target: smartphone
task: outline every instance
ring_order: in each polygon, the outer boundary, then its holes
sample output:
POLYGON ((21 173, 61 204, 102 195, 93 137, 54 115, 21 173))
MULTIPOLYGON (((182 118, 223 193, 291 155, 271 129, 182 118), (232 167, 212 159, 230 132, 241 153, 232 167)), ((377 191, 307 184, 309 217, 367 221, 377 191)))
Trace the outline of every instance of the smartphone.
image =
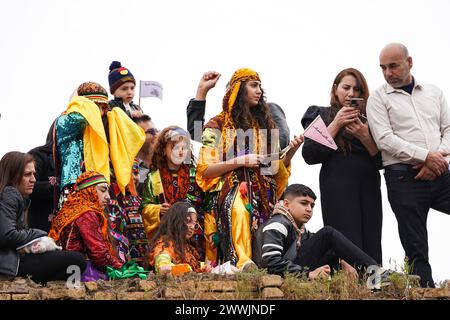
POLYGON ((363 98, 351 98, 350 101, 350 106, 353 107, 357 108, 361 110, 362 109, 361 107, 363 106, 364 100, 363 98))
POLYGON ((364 108, 364 104, 365 102, 363 98, 351 98, 350 101, 350 106, 355 108, 359 110, 361 114, 360 115, 359 117, 360 119, 363 123, 367 122, 367 118, 366 117, 363 113, 364 108))

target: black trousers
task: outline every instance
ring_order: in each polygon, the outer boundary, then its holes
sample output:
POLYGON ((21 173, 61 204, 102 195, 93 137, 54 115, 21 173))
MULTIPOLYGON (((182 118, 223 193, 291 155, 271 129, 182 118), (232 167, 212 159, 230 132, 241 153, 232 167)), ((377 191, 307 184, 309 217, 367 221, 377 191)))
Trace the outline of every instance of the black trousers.
POLYGON ((86 266, 85 260, 82 254, 78 252, 66 251, 51 251, 40 254, 27 254, 21 255, 19 265, 18 276, 25 277, 30 276, 33 281, 35 282, 44 284, 49 281, 66 280, 71 274, 66 273, 69 266, 79 266, 81 274, 85 270, 86 266))
POLYGON ((400 171, 385 169, 385 176, 389 202, 397 220, 400 239, 410 266, 410 273, 418 275, 421 277, 420 283, 422 287, 435 287, 432 275, 431 267, 429 263, 427 229, 427 217, 430 208, 449 214, 450 214, 450 172, 448 171, 439 177, 434 181, 423 181, 414 179, 418 172, 417 170, 400 171))
POLYGON ((335 266, 339 258, 354 266, 362 275, 370 265, 377 265, 376 261, 365 253, 359 247, 354 244, 340 232, 329 226, 325 226, 316 233, 310 238, 306 240, 302 243, 295 261, 296 264, 304 267, 308 267, 311 271, 317 268, 327 264, 331 267, 335 266))
POLYGON ((382 204, 380 184, 381 178, 378 171, 366 168, 367 164, 363 160, 354 157, 345 160, 337 159, 343 163, 341 165, 333 164, 327 164, 326 168, 323 165, 320 175, 320 187, 322 212, 323 222, 325 226, 331 226, 338 230, 362 250, 377 261, 378 265, 382 265, 382 248, 381 244, 382 232, 382 204))

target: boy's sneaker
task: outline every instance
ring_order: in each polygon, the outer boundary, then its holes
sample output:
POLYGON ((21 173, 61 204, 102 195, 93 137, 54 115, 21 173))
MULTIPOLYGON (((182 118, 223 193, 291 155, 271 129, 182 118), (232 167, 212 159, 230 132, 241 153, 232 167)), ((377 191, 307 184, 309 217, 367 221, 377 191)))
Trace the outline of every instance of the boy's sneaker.
POLYGON ((421 278, 420 277, 420 276, 412 274, 407 274, 401 273, 391 270, 388 269, 381 273, 381 283, 383 283, 383 281, 389 285, 390 283, 389 277, 393 275, 397 275, 399 277, 405 278, 412 282, 419 282, 421 278))
POLYGON ((391 283, 390 279, 388 278, 392 275, 397 274, 399 273, 389 269, 383 271, 383 269, 380 269, 381 272, 379 276, 380 276, 380 280, 379 285, 380 288, 383 287, 389 286, 391 283))
POLYGON ((391 285, 392 283, 390 279, 391 276, 396 275, 400 277, 406 278, 412 282, 412 281, 416 282, 420 281, 420 276, 416 275, 411 275, 400 273, 396 271, 388 269, 387 270, 383 268, 380 268, 376 270, 374 274, 370 276, 367 282, 367 284, 368 288, 376 291, 377 290, 381 290, 381 288, 391 285))

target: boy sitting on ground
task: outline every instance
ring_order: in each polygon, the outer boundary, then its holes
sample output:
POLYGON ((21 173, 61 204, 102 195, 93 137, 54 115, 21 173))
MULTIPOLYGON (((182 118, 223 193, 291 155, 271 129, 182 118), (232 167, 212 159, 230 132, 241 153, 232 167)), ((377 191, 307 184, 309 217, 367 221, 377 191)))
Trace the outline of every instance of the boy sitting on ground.
POLYGON ((368 267, 372 265, 376 266, 376 261, 365 253, 341 233, 332 227, 326 226, 314 234, 306 230, 305 225, 312 217, 316 196, 310 188, 301 184, 292 184, 286 188, 283 200, 276 205, 270 219, 257 232, 253 255, 255 263, 260 267, 267 268, 269 273, 283 276, 285 272, 303 274, 310 279, 329 276, 333 266, 339 265, 348 273, 355 276, 364 274, 368 267))

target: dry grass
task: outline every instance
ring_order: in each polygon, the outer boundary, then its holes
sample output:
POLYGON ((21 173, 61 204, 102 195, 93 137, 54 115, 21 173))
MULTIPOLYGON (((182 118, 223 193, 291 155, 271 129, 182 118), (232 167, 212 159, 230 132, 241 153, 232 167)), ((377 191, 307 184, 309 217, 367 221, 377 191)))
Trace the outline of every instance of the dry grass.
POLYGON ((390 285, 383 288, 383 295, 387 298, 405 300, 409 300, 418 298, 413 294, 412 289, 420 286, 417 280, 413 280, 405 274, 397 273, 390 276, 389 279, 391 283, 390 285))
POLYGON ((339 271, 334 274, 333 277, 326 279, 319 279, 312 281, 305 278, 300 278, 290 274, 285 275, 285 280, 281 288, 285 293, 285 298, 292 300, 342 300, 365 299, 373 299, 374 297, 371 291, 366 287, 365 283, 361 283, 359 280, 349 276, 344 271, 339 271))
POLYGON ((257 298, 261 298, 261 293, 260 289, 261 279, 262 276, 267 275, 266 269, 258 269, 250 272, 246 272, 238 273, 234 275, 237 282, 237 290, 236 288, 237 299, 241 299, 246 300, 251 299, 255 299, 255 295, 257 298))
MULTIPOLYGON (((344 300, 377 299, 390 299, 401 300, 420 299, 413 289, 418 287, 418 283, 402 272, 396 273, 388 277, 391 284, 376 291, 369 290, 366 284, 366 279, 357 279, 349 276, 343 271, 336 271, 332 277, 325 279, 311 280, 290 274, 285 274, 282 286, 279 288, 283 291, 285 300, 344 300)), ((153 293, 156 299, 164 299, 164 292, 169 288, 177 288, 181 293, 181 299, 195 300, 202 296, 197 289, 198 283, 204 281, 232 281, 236 283, 234 292, 228 291, 225 296, 222 292, 208 292, 213 298, 222 299, 237 299, 241 300, 262 299, 262 277, 268 273, 264 268, 249 272, 227 275, 188 273, 181 276, 165 276, 150 274, 147 280, 155 281, 157 287, 153 293)), ((121 284, 121 286, 137 287, 133 280, 129 280, 127 284, 121 284)), ((441 282, 440 287, 450 287, 450 281, 441 282)))

